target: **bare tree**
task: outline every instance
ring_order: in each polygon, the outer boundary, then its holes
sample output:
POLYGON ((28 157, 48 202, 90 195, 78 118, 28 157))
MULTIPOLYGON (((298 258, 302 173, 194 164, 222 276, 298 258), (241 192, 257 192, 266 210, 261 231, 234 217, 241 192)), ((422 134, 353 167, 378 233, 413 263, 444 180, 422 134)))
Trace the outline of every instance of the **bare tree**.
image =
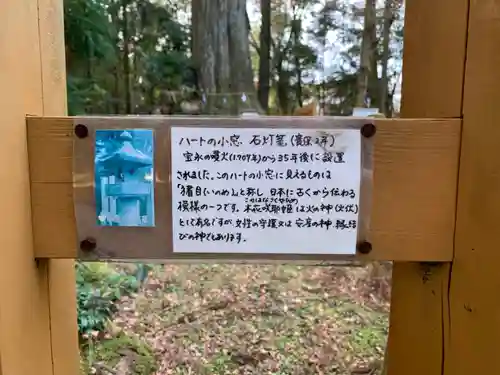
POLYGON ((260 33, 259 60, 259 84, 258 91, 259 103, 267 113, 269 105, 270 79, 271 67, 270 63, 271 57, 271 0, 260 0, 261 17, 262 17, 260 33))
POLYGON ((364 23, 360 59, 360 63, 357 80, 357 92, 355 105, 359 107, 365 107, 365 102, 368 91, 368 84, 375 56, 375 52, 374 47, 376 44, 376 0, 366 0, 364 11, 364 23))
POLYGON ((388 64, 390 56, 390 45, 391 29, 394 19, 393 9, 394 7, 394 0, 385 0, 383 16, 382 46, 381 71, 381 75, 379 101, 379 111, 389 117, 389 89, 388 68, 388 64))

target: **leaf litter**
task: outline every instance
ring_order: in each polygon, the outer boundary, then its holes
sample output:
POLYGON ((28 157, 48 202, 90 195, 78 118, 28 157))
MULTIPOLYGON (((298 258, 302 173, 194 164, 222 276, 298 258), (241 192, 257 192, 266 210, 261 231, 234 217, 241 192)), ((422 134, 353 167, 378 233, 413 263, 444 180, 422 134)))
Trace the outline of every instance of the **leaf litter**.
MULTIPOLYGON (((97 353, 93 359, 86 355, 87 366, 85 372, 104 375, 127 374, 153 375, 224 374, 255 374, 290 375, 325 374, 345 375, 350 374, 380 374, 388 329, 391 265, 378 263, 354 268, 327 266, 270 265, 229 265, 211 264, 154 266, 140 291, 134 295, 122 297, 115 315, 106 332, 107 341, 111 341, 126 337, 125 350, 112 349, 110 356, 97 353)), ((113 265, 117 267, 132 267, 129 265, 113 265)), ((103 344, 96 345, 102 351, 103 344)))

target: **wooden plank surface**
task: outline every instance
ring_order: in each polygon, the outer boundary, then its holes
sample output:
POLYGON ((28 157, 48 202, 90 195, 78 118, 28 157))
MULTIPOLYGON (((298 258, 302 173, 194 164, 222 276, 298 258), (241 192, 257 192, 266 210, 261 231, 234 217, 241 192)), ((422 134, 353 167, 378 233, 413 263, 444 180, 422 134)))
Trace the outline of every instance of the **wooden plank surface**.
MULTIPOLYGON (((62 259, 42 260, 47 268, 48 278, 48 288, 50 309, 52 361, 53 367, 53 375, 76 375, 80 373, 80 358, 79 354, 76 297, 76 287, 74 261, 62 259)), ((40 57, 42 72, 43 115, 48 116, 63 116, 67 114, 66 72, 64 33, 64 13, 62 0, 38 0, 40 47, 42 53, 40 57)))
MULTIPOLYGON (((376 119, 377 130, 374 146, 374 180, 373 203, 369 239, 373 245, 373 250, 366 259, 389 260, 417 260, 450 261, 452 252, 460 128, 460 120, 392 120, 376 119)), ((37 257, 70 258, 77 256, 77 241, 73 207, 72 168, 73 147, 72 143, 74 118, 28 118, 29 147, 32 188, 32 201, 37 257), (55 227, 58 235, 54 236, 55 227)), ((122 120, 123 127, 133 127, 134 119, 130 117, 122 120)), ((173 254, 155 254, 155 258, 171 258, 173 254)), ((151 117, 148 121, 163 121, 168 127, 168 120, 151 117)))
POLYGON ((26 134, 24 119, 26 113, 43 115, 39 39, 38 41, 38 15, 36 2, 12 0, 2 1, 0 16, 0 48, 2 52, 0 62, 0 110, 4 119, 0 124, 2 135, 0 142, 0 157, 4 160, 9 160, 8 165, 0 169, 1 181, 8 182, 1 185, 0 204, 3 211, 11 213, 0 218, 1 227, 0 240, 3 245, 2 258, 0 265, 0 351, 2 374, 32 375, 30 374, 52 375, 47 274, 43 269, 38 269, 33 258, 30 209, 28 162, 26 150, 26 134), (31 348, 29 357, 26 348, 31 348))
POLYGON ((500 335, 500 304, 497 297, 500 285, 498 239, 500 216, 500 159, 497 154, 500 142, 500 114, 498 110, 500 77, 500 49, 500 0, 471 1, 470 11, 463 111, 463 127, 455 244, 455 254, 450 281, 450 318, 446 323, 450 326, 449 344, 445 353, 445 375, 496 374, 500 372, 495 362, 498 351, 498 339, 500 335))
MULTIPOLYGON (((419 117, 438 118, 462 118, 462 104, 469 0, 437 0, 405 1, 406 12, 405 18, 402 98, 402 117, 407 118, 419 117)), ((411 262, 395 262, 393 268, 391 308, 387 365, 388 375, 442 375, 445 350, 449 333, 448 294, 450 263, 436 265, 411 262)))
MULTIPOLYGON (((5 164, 0 173, 3 183, 0 189, 0 205, 5 213, 1 218, 0 241, 2 245, 2 261, 0 265, 0 372, 4 375, 76 375, 78 371, 78 349, 76 339, 76 329, 75 314, 68 316, 57 311, 64 301, 65 309, 75 311, 74 290, 75 286, 73 269, 49 269, 50 262, 43 260, 35 263, 32 236, 29 175, 26 136, 25 115, 64 115, 64 111, 46 111, 46 104, 51 100, 43 95, 54 95, 60 98, 58 108, 64 108, 65 102, 64 93, 58 92, 54 86, 48 89, 46 80, 50 81, 50 74, 45 76, 41 61, 52 58, 50 49, 42 48, 40 33, 50 32, 58 38, 64 34, 59 13, 56 25, 50 25, 51 20, 42 16, 47 9, 44 1, 12 0, 2 0, 0 8, 0 83, 0 110, 2 114, 0 148, 0 155, 5 164), (67 359, 59 358, 61 342, 66 346, 64 353, 67 359), (72 366, 60 366, 61 361, 72 361, 72 366)), ((58 61, 64 68, 64 59, 58 61)))
POLYGON ((405 21, 404 34, 402 98, 403 102, 402 115, 407 118, 457 118, 461 117, 463 79, 466 44, 467 20, 468 0, 411 0, 405 2, 405 21))

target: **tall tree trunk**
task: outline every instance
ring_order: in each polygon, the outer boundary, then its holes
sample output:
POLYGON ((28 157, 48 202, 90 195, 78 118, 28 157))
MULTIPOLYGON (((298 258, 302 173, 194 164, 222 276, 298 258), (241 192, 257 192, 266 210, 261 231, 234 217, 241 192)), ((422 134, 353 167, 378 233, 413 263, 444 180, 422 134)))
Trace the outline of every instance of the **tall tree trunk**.
POLYGON ((217 93, 221 93, 216 98, 217 107, 225 114, 231 112, 230 107, 234 108, 236 105, 235 100, 240 99, 235 97, 235 94, 231 95, 234 90, 231 84, 231 63, 229 53, 229 41, 228 7, 230 2, 235 0, 209 0, 215 7, 215 13, 213 16, 217 19, 215 32, 216 46, 215 80, 217 93), (223 95, 227 93, 229 95, 223 95))
POLYGON ((130 37, 129 33, 128 0, 122 0, 122 24, 123 46, 123 59, 122 61, 123 65, 125 100, 125 114, 131 114, 132 112, 131 98, 130 65, 130 37))
POLYGON ((216 16, 225 17, 225 15, 218 15, 213 10, 214 2, 217 9, 217 2, 213 0, 193 0, 192 4, 193 22, 194 29, 193 38, 193 45, 195 61, 195 65, 199 73, 200 85, 203 92, 202 97, 205 103, 204 112, 212 114, 214 110, 214 95, 217 91, 216 86, 215 66, 216 62, 215 39, 215 34, 216 16))
POLYGON ((388 63, 390 56, 390 34, 393 21, 393 4, 394 0, 385 0, 383 19, 382 47, 381 70, 380 92, 379 97, 379 111, 387 116, 390 116, 389 109, 389 96, 388 63))
MULTIPOLYGON (((111 113, 116 114, 121 114, 121 106, 120 79, 120 65, 116 63, 112 69, 113 82, 111 90, 112 99, 111 104, 111 113)), ((121 7, 117 0, 111 3, 108 9, 110 17, 111 23, 116 25, 120 25, 119 11, 121 7)), ((113 36, 113 40, 116 48, 115 53, 119 60, 120 53, 119 46, 119 42, 118 29, 113 36)))
MULTIPOLYGON (((296 80, 297 80, 295 89, 296 95, 296 102, 298 103, 299 107, 303 107, 302 94, 302 73, 299 56, 296 52, 294 55, 295 75, 296 80)), ((293 30, 293 34, 294 46, 298 46, 300 42, 301 28, 302 28, 301 21, 297 19, 293 21, 292 26, 293 30)))
POLYGON ((244 93, 247 101, 245 107, 250 106, 260 111, 260 106, 256 97, 250 56, 249 37, 248 30, 246 26, 246 0, 192 0, 192 9, 194 22, 193 41, 195 64, 199 70, 202 89, 205 93, 206 101, 205 112, 213 113, 230 110, 231 114, 238 114, 241 108, 241 101, 244 93), (232 104, 228 109, 228 101, 232 104), (221 107, 221 100, 224 105, 221 107))
POLYGON ((371 56, 370 67, 368 81, 368 90, 369 106, 373 108, 378 107, 379 103, 380 89, 380 81, 378 75, 378 66, 379 62, 377 48, 378 50, 378 41, 375 34, 372 39, 374 41, 371 48, 372 53, 371 56))
POLYGON ((376 0, 366 0, 364 12, 364 23, 361 47, 360 63, 357 80, 357 92, 355 104, 358 107, 365 107, 368 91, 368 84, 370 75, 372 59, 375 57, 373 47, 374 43, 373 39, 373 34, 376 27, 376 0))
POLYGON ((289 111, 288 95, 289 83, 288 76, 283 68, 283 59, 281 58, 278 62, 276 66, 276 73, 278 77, 276 84, 277 99, 279 110, 281 115, 287 115, 289 111))
MULTIPOLYGON (((197 75, 199 77, 200 70, 200 66, 196 65, 200 62, 200 56, 199 58, 200 50, 200 45, 201 37, 200 32, 201 12, 200 14, 201 6, 201 0, 191 0, 191 18, 190 41, 190 48, 193 60, 193 65, 197 75)), ((200 81, 195 83, 200 84, 200 81)))
POLYGON ((271 56, 270 52, 271 46, 271 0, 260 0, 261 16, 260 43, 259 66, 259 77, 258 96, 259 102, 263 110, 267 113, 269 109, 270 76, 270 62, 271 56))
POLYGON ((229 30, 229 49, 231 65, 231 79, 233 90, 245 96, 247 101, 243 108, 251 108, 262 113, 262 109, 257 99, 255 87, 251 60, 249 40, 249 32, 246 26, 246 0, 228 0, 229 8, 228 16, 229 30))
POLYGON ((112 93, 113 97, 113 113, 116 114, 120 114, 121 110, 120 101, 120 83, 119 70, 118 65, 114 67, 113 72, 113 89, 112 93))

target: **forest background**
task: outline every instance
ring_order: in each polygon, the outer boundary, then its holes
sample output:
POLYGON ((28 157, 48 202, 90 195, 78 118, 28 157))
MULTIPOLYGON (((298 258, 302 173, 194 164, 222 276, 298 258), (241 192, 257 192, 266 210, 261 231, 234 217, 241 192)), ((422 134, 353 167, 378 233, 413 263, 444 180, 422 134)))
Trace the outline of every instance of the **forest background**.
POLYGON ((401 76, 403 22, 403 0, 370 1, 270 0, 212 0, 65 0, 65 21, 69 106, 70 114, 124 114, 216 112, 230 113, 242 106, 273 114, 288 114, 314 97, 327 115, 349 115, 354 107, 374 106, 390 117, 398 111, 401 76))

